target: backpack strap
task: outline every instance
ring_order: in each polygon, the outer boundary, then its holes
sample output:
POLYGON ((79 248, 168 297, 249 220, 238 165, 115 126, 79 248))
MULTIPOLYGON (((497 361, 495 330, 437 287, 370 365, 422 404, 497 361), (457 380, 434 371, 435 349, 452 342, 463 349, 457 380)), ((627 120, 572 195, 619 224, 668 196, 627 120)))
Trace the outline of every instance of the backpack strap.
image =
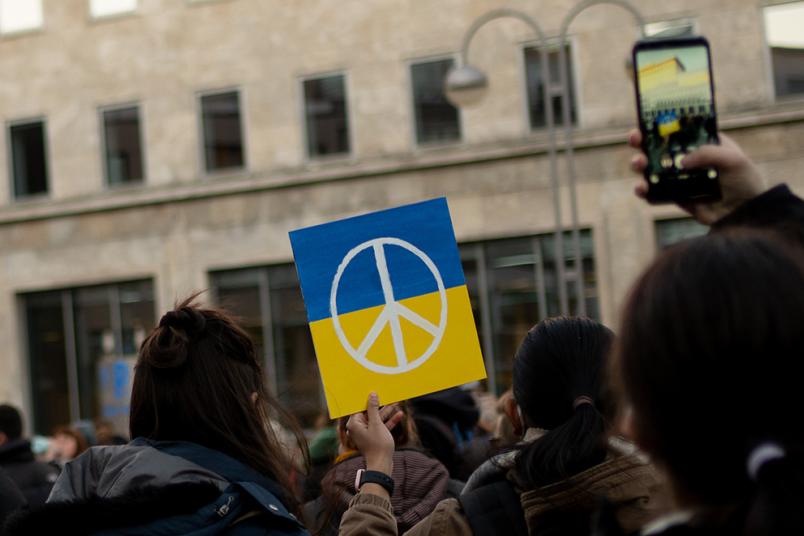
POLYGON ((481 536, 501 534, 508 534, 516 536, 528 536, 528 531, 519 496, 510 482, 506 480, 500 480, 471 491, 460 496, 459 501, 474 536, 481 536))

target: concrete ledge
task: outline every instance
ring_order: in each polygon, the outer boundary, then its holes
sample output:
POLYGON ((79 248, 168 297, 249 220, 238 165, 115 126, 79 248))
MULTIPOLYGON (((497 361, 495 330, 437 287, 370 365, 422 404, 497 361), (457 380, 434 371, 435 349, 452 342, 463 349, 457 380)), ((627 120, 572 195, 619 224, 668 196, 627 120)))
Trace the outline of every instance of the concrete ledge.
MULTIPOLYGON (((100 191, 94 196, 59 200, 46 198, 16 202, 0 208, 0 226, 30 221, 74 216, 78 214, 112 211, 151 205, 175 203, 207 198, 313 185, 332 181, 349 180, 467 165, 495 161, 530 157, 547 154, 549 146, 546 133, 538 132, 525 138, 480 145, 459 144, 435 149, 421 149, 416 152, 351 162, 334 163, 324 166, 312 165, 306 168, 238 173, 188 183, 154 187, 145 186, 100 191)), ((733 113, 721 117, 721 129, 726 131, 770 126, 804 121, 804 101, 796 100, 765 108, 733 113)), ((573 146, 576 151, 624 144, 626 131, 632 126, 624 125, 595 129, 574 130, 573 146)), ((564 147, 564 131, 560 127, 557 131, 558 150, 564 147)))

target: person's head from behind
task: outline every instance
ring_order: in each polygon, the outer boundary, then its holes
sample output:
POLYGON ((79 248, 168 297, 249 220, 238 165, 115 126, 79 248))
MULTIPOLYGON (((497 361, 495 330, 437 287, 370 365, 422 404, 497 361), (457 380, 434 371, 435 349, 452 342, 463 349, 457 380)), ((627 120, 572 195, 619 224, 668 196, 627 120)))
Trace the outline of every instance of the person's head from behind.
MULTIPOLYGON (((802 445, 800 360, 804 351, 804 267, 799 250, 767 236, 747 233, 707 236, 669 249, 638 280, 626 303, 622 320, 622 332, 614 370, 621 383, 626 403, 631 409, 634 438, 669 472, 679 502, 720 516, 753 502, 760 509, 759 518, 775 519, 762 504, 764 480, 770 479, 771 489, 780 467, 801 482, 797 452, 802 445), (789 455, 757 469, 757 447, 770 442, 780 445, 789 455), (754 458, 754 468, 747 471, 748 460, 754 458)), ((770 528, 751 529, 750 522, 746 533, 767 532, 770 528)))
POLYGON ((6 404, 0 405, 0 445, 20 438, 22 434, 22 418, 20 412, 16 407, 6 404))
POLYGON ((159 441, 172 440, 193 442, 226 454, 289 487, 288 476, 292 466, 290 453, 281 446, 269 422, 279 418, 293 422, 268 393, 256 347, 247 333, 224 311, 195 305, 193 296, 164 315, 159 324, 142 343, 134 375, 130 416, 130 435, 159 441))
POLYGON ((522 448, 517 456, 517 477, 524 484, 532 488, 556 482, 602 462, 606 454, 605 436, 607 419, 611 413, 611 406, 603 378, 614 334, 608 328, 591 319, 558 317, 542 321, 529 331, 515 355, 513 370, 513 398, 506 411, 519 432, 529 428, 539 428, 547 431, 544 436, 522 448))
POLYGON ((51 461, 56 461, 62 463, 74 459, 89 448, 89 444, 85 436, 78 430, 69 426, 61 426, 55 429, 50 445, 50 451, 48 456, 51 461))

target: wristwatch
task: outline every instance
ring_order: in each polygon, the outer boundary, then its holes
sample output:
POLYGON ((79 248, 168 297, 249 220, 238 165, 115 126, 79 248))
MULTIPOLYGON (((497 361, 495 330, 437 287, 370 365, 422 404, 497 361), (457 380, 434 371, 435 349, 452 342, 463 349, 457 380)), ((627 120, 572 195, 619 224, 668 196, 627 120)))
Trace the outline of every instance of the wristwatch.
POLYGON ((394 480, 388 475, 382 472, 362 469, 358 469, 355 480, 355 489, 358 490, 366 483, 372 483, 380 485, 387 491, 389 495, 393 495, 394 489, 394 480))

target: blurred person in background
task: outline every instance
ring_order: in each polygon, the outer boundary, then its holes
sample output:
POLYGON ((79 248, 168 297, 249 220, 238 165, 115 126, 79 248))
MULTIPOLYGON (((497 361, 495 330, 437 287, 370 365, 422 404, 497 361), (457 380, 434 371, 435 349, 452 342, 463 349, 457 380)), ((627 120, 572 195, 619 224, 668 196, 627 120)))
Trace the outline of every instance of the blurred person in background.
POLYGON ((59 469, 49 464, 37 461, 31 447, 31 442, 22 437, 23 423, 21 414, 18 409, 10 405, 2 404, 0 408, 0 468, 4 469, 8 477, 12 479, 25 497, 29 505, 33 507, 43 505, 47 499, 59 473, 59 469))
MULTIPOLYGON (((448 471, 437 459, 422 451, 409 403, 404 402, 383 408, 383 417, 398 422, 391 430, 395 448, 393 454, 394 468, 392 476, 395 483, 393 498, 395 523, 400 533, 405 532, 433 511, 437 504, 448 496, 450 483, 448 471)), ((317 499, 305 505, 305 520, 316 535, 337 535, 342 515, 357 492, 356 481, 358 470, 366 468, 366 460, 356 448, 346 428, 347 418, 340 418, 338 422, 339 453, 334 465, 322 480, 322 495, 317 499)))
MULTIPOLYGON (((652 525, 642 533, 666 536, 703 535, 781 535, 804 534, 804 432, 799 423, 801 413, 800 364, 804 349, 804 252, 777 236, 737 229, 684 242, 663 253, 641 276, 627 299, 622 320, 623 331, 614 365, 630 415, 630 427, 633 437, 669 475, 676 502, 676 512, 652 525)), ((630 531, 610 529, 607 534, 624 534, 630 531)))
POLYGON ((302 497, 303 502, 312 501, 321 495, 321 480, 331 467, 338 455, 339 443, 337 424, 337 420, 330 422, 327 414, 320 414, 315 423, 316 432, 309 443, 309 451, 311 468, 308 474, 304 479, 304 487, 302 497))
POLYGON ((515 444, 518 439, 511 420, 506 413, 506 408, 510 407, 511 401, 513 398, 513 392, 510 387, 496 400, 495 407, 495 417, 490 442, 494 450, 499 451, 515 444))
MULTIPOLYGON (((564 535, 589 535, 593 515, 602 500, 611 503, 619 523, 633 531, 660 514, 666 506, 662 481, 656 470, 631 444, 620 438, 608 438, 610 420, 614 413, 615 405, 604 382, 604 374, 613 337, 611 331, 600 323, 584 318, 555 318, 540 322, 527 333, 514 358, 513 397, 505 410, 522 441, 509 453, 498 456, 484 468, 482 477, 474 475, 459 499, 449 499, 440 503, 432 514, 406 534, 473 535, 497 534, 564 535)), ((391 514, 393 502, 380 486, 363 486, 343 517, 342 533, 396 534, 391 514)), ((367 413, 353 416, 348 425, 351 439, 364 454, 370 469, 383 472, 395 467, 387 437, 389 433, 379 420, 375 396, 367 413)))
POLYGON ((94 422, 96 445, 122 445, 127 443, 126 438, 116 432, 113 424, 109 421, 102 419, 98 419, 94 422))
POLYGON ((44 457, 45 461, 56 465, 62 467, 69 461, 74 459, 89 448, 89 442, 81 432, 75 428, 67 426, 57 427, 50 441, 48 450, 44 457))
POLYGON ((457 387, 418 397, 411 400, 413 415, 422 446, 446 466, 452 478, 464 482, 473 471, 489 457, 491 450, 488 433, 478 427, 480 412, 475 399, 470 391, 457 387))
MULTIPOLYGON (((292 454, 278 440, 270 421, 283 418, 293 421, 268 393, 257 350, 250 336, 222 311, 195 305, 193 296, 165 314, 140 347, 131 396, 130 433, 133 439, 128 445, 95 447, 67 463, 44 507, 12 517, 7 525, 7 534, 50 534, 69 528, 71 533, 182 534, 307 534, 295 516, 301 512, 291 487, 292 454)), ((306 452, 298 427, 289 423, 297 433, 298 448, 306 452)))

